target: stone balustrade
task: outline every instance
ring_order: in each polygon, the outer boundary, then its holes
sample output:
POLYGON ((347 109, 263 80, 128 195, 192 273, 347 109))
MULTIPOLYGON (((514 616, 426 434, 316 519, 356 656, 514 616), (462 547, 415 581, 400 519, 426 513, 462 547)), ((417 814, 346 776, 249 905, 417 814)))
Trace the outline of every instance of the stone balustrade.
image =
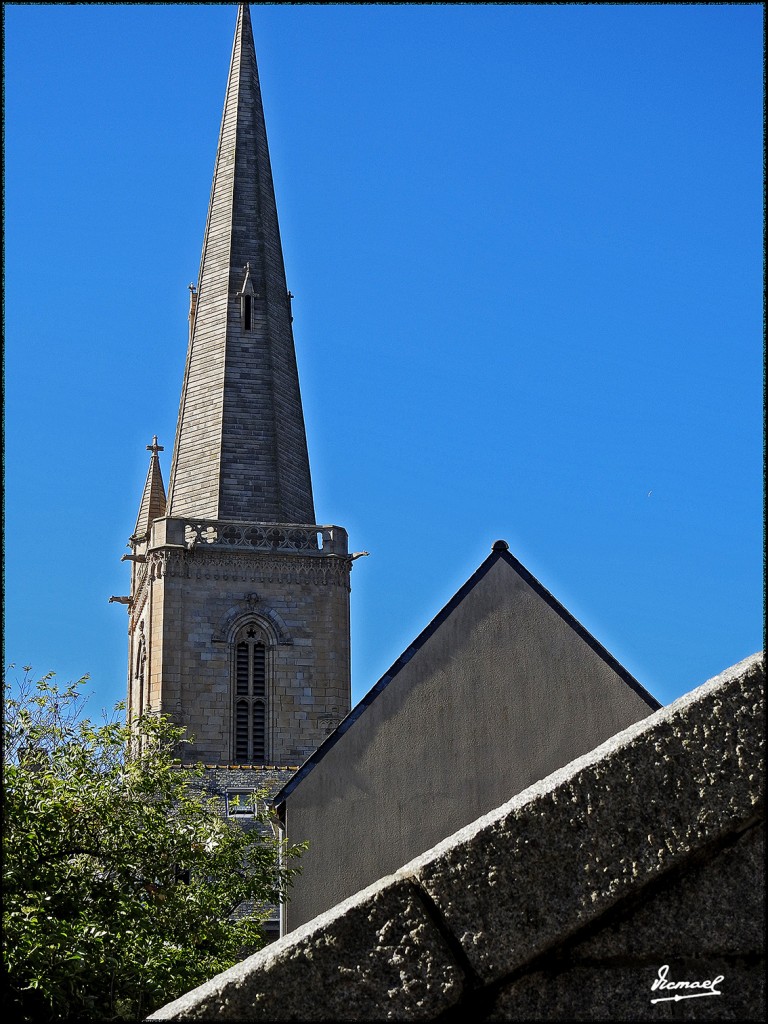
POLYGON ((199 546, 232 549, 307 555, 326 555, 331 554, 344 556, 348 554, 347 532, 339 526, 307 524, 279 524, 210 520, 185 517, 157 519, 153 524, 150 547, 154 548, 168 545, 183 546, 190 551, 199 546))

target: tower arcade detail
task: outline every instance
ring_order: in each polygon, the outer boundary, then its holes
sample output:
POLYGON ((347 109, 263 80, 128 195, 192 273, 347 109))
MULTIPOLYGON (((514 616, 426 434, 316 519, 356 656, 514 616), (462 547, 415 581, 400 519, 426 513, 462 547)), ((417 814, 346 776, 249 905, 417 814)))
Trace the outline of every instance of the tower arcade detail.
POLYGON ((303 415, 294 348, 290 297, 286 282, 248 4, 239 7, 197 287, 191 286, 189 342, 167 498, 160 468, 157 439, 153 440, 148 474, 130 547, 131 587, 128 599, 129 633, 128 713, 131 720, 149 711, 170 714, 193 738, 184 759, 212 764, 297 764, 314 751, 350 709, 349 594, 350 557, 343 528, 316 524, 303 415))

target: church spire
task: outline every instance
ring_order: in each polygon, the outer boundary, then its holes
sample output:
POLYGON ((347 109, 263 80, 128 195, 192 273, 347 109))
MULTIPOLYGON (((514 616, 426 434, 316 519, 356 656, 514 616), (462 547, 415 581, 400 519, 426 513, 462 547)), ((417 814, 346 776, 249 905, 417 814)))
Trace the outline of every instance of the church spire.
POLYGON ((285 276, 258 74, 248 5, 240 3, 215 166, 169 485, 168 516, 278 523, 313 523, 315 519, 305 432, 291 324, 291 307, 285 276))
POLYGON ((138 539, 144 537, 148 534, 154 520, 164 516, 166 507, 166 497, 158 455, 164 448, 158 444, 157 436, 155 434, 151 445, 146 446, 151 453, 150 463, 141 501, 133 536, 138 539))
POLYGON ((350 567, 346 530, 334 525, 316 525, 287 290, 248 5, 239 6, 199 277, 190 287, 188 349, 167 502, 163 491, 156 437, 135 534, 130 540, 131 585, 129 595, 111 599, 128 607, 128 715, 132 723, 149 709, 167 714, 190 733, 183 760, 208 764, 299 765, 350 709, 350 567))

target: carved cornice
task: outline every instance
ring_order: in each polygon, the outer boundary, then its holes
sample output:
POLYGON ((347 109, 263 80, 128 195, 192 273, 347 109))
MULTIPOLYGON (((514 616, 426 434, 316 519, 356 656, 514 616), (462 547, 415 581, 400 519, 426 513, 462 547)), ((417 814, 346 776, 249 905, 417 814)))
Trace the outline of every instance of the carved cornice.
POLYGON ((179 548, 163 547, 150 552, 147 559, 148 578, 152 580, 167 576, 186 579, 234 580, 242 582, 292 584, 307 584, 323 586, 342 586, 349 590, 350 557, 330 554, 307 556, 292 554, 284 556, 247 551, 228 553, 217 550, 199 548, 189 551, 179 548))

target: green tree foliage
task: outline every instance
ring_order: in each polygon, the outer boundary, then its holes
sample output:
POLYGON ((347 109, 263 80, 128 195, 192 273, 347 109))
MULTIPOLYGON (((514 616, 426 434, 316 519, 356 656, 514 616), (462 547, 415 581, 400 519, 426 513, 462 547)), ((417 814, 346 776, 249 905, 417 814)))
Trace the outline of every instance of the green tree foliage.
POLYGON ((260 930, 268 909, 234 920, 233 911, 245 900, 263 908, 282 900, 296 867, 288 866, 299 849, 284 849, 278 860, 278 844, 263 810, 260 825, 247 833, 224 817, 214 801, 203 794, 200 770, 179 767, 178 752, 184 733, 161 716, 147 716, 131 729, 116 716, 97 725, 82 716, 84 679, 60 689, 50 675, 33 684, 28 672, 14 694, 6 685, 4 716, 4 877, 5 1017, 18 1021, 140 1020, 153 1010, 228 967, 265 943, 260 930))

